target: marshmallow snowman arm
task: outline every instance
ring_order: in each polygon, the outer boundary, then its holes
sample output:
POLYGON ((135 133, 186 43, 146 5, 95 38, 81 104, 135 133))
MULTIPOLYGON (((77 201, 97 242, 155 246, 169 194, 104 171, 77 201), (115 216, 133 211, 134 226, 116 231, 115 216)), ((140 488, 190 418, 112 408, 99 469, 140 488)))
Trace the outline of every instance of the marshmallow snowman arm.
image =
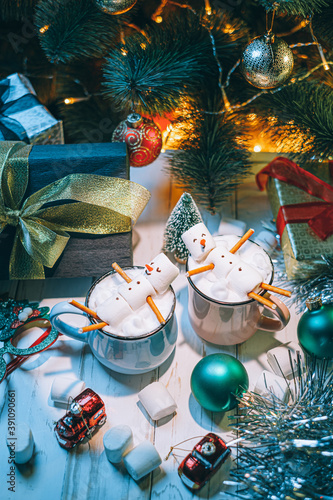
POLYGON ((163 293, 167 290, 169 286, 179 274, 179 270, 170 260, 164 253, 160 253, 152 260, 150 264, 146 266, 145 277, 153 287, 157 293, 163 293))
POLYGON ((257 270, 250 265, 245 263, 246 262, 242 261, 231 270, 227 277, 227 284, 230 289, 234 291, 241 296, 246 295, 257 288, 261 283, 263 281, 262 276, 257 270))
POLYGON ((208 230, 206 226, 202 223, 198 223, 182 234, 182 238, 184 243, 195 261, 200 262, 204 260, 212 249, 216 247, 216 244, 213 237, 208 230))
POLYGON ((122 283, 118 288, 119 295, 120 294, 134 311, 138 309, 143 306, 146 302, 147 297, 155 294, 155 290, 149 281, 148 281, 143 274, 136 277, 129 283, 122 283))
POLYGON ((206 260, 206 264, 214 264, 213 274, 219 279, 225 279, 233 268, 236 266, 239 266, 242 261, 238 255, 230 253, 225 246, 219 246, 211 251, 208 256, 206 260))
POLYGON ((99 318, 107 323, 112 327, 116 327, 120 322, 133 312, 130 306, 126 301, 120 294, 116 293, 97 306, 96 312, 99 318))

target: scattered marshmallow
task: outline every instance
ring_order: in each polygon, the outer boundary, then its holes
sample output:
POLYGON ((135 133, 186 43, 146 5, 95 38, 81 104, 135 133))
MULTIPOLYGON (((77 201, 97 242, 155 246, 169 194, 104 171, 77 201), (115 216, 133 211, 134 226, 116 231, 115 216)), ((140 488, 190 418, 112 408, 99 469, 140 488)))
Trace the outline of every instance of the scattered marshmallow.
POLYGON ((108 430, 104 435, 103 440, 104 447, 107 458, 111 463, 116 464, 120 463, 123 457, 127 450, 131 447, 133 440, 133 436, 132 431, 130 427, 126 425, 117 425, 108 430))
POLYGON ((138 397, 140 401, 150 416, 154 420, 158 420, 162 418, 172 414, 177 409, 177 405, 167 389, 161 382, 154 382, 143 389, 138 393, 138 397))
POLYGON ((278 244, 278 242, 276 238, 273 234, 272 232, 264 230, 260 232, 256 237, 255 235, 254 242, 255 242, 259 245, 265 250, 269 253, 273 251, 276 247, 278 244))
POLYGON ((149 281, 142 275, 135 277, 130 283, 124 283, 119 286, 118 289, 119 294, 127 301, 129 305, 134 311, 138 309, 143 306, 146 302, 147 297, 155 294, 155 290, 149 281))
POLYGON ((16 423, 15 428, 14 435, 10 437, 7 437, 7 445, 10 451, 10 455, 13 459, 16 464, 25 464, 32 458, 34 450, 34 441, 31 429, 24 423, 16 423))
POLYGON ((254 392, 266 398, 271 399, 273 398, 272 394, 284 403, 287 403, 289 398, 290 392, 287 383, 284 378, 276 375, 268 371, 264 370, 261 374, 256 383, 254 390, 254 392))
POLYGON ((239 220, 224 218, 221 222, 218 229, 218 234, 225 235, 235 235, 239 237, 243 236, 246 230, 247 225, 246 222, 239 220))
POLYGON ((68 404, 70 398, 74 399, 74 398, 84 390, 85 386, 85 382, 76 378, 67 377, 63 376, 55 377, 52 384, 50 397, 52 401, 57 403, 68 404))
POLYGON ((198 223, 182 234, 182 238, 185 244, 194 260, 200 262, 204 260, 208 255, 211 250, 216 247, 215 241, 205 225, 202 223, 198 223))
POLYGON ((209 254, 206 260, 205 264, 214 264, 213 274, 219 279, 225 279, 229 273, 235 266, 239 266, 242 262, 239 256, 235 254, 230 253, 224 246, 219 246, 212 250, 209 254))
POLYGON ((273 371, 277 375, 281 376, 283 372, 285 377, 289 379, 293 378, 293 368, 295 371, 295 367, 297 358, 297 351, 302 353, 300 346, 295 342, 290 342, 290 343, 283 345, 277 347, 272 349, 267 352, 267 360, 273 371), (290 359, 292 360, 292 364, 290 363, 290 359))
POLYGON ((137 446, 131 450, 124 456, 123 460, 127 470, 133 479, 137 481, 151 472, 159 466, 162 462, 161 458, 159 454, 153 444, 149 441, 144 441, 137 446))
POLYGON ((159 253, 148 266, 148 264, 145 265, 146 269, 145 274, 146 278, 158 293, 163 293, 167 290, 169 286, 179 274, 179 270, 170 260, 164 253, 159 253))
POLYGON ((18 317, 19 321, 23 322, 27 321, 28 317, 29 317, 27 313, 26 313, 22 310, 18 315, 18 317))
POLYGON ((227 283, 231 290, 235 291, 239 296, 247 296, 248 292, 254 291, 263 280, 262 276, 255 268, 248 264, 242 261, 231 270, 227 277, 227 283))
POLYGON ((97 306, 96 312, 100 319, 107 323, 112 327, 116 327, 123 320, 129 315, 133 312, 131 308, 127 302, 120 294, 116 293, 108 298, 103 302, 97 306))

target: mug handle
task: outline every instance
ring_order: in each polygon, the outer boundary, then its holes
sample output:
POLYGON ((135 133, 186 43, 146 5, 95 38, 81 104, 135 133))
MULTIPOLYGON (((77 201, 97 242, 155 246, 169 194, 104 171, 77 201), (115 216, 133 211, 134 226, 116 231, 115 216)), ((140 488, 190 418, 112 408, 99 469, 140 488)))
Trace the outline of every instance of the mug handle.
POLYGON ((266 292, 264 297, 276 304, 276 310, 270 309, 268 310, 276 317, 274 318, 269 317, 264 314, 262 314, 258 322, 257 328, 266 331, 270 331, 272 332, 281 330, 286 327, 290 319, 290 312, 286 305, 279 299, 277 297, 266 292))
POLYGON ((88 332, 82 332, 81 328, 75 327, 67 323, 59 317, 64 314, 74 314, 81 315, 87 317, 87 315, 82 311, 78 309, 65 300, 55 305, 50 312, 50 321, 52 325, 55 329, 61 333, 66 335, 76 340, 88 343, 88 332))

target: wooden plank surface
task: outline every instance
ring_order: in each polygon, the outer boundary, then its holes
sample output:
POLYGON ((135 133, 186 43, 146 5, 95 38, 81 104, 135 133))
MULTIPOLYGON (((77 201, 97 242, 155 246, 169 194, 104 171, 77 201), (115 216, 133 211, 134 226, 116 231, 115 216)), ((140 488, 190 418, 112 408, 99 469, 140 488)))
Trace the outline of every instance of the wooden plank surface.
MULTIPOLYGON (((172 456, 150 475, 138 482, 131 479, 122 465, 114 466, 106 459, 102 441, 104 433, 112 426, 126 423, 132 428, 135 444, 147 439, 153 442, 163 460, 171 446, 191 437, 203 436, 210 431, 216 432, 226 440, 231 438, 228 414, 206 412, 195 400, 190 392, 190 376, 195 365, 203 356, 215 352, 225 352, 237 356, 247 368, 252 389, 262 369, 267 368, 266 351, 282 342, 296 339, 297 316, 293 311, 291 322, 283 331, 273 334, 258 331, 250 340, 240 346, 220 347, 206 346, 195 334, 189 324, 187 313, 187 282, 181 266, 181 273, 174 283, 177 300, 176 313, 178 324, 178 339, 175 353, 160 368, 146 374, 135 376, 120 375, 107 369, 94 358, 88 346, 64 337, 31 364, 31 369, 17 369, 0 387, 0 477, 2 481, 1 499, 45 500, 107 499, 116 500, 156 500, 205 498, 214 500, 227 498, 226 488, 221 484, 228 471, 226 467, 195 496, 184 486, 177 474, 177 459, 172 456), (66 410, 52 406, 49 396, 54 376, 71 373, 85 380, 86 384, 98 392, 106 403, 108 420, 89 442, 69 452, 59 447, 54 434, 53 423, 63 415, 66 410), (7 395, 9 390, 16 390, 16 422, 24 421, 32 428, 37 448, 33 460, 27 465, 17 466, 15 472, 15 494, 7 490, 8 450, 5 444, 8 421, 8 404, 7 395), (176 416, 156 422, 152 421, 138 402, 137 392, 154 380, 162 380, 178 404, 176 416)), ((158 254, 162 246, 164 225, 167 215, 177 199, 161 165, 152 170, 137 169, 131 178, 152 190, 152 209, 148 208, 133 231, 134 263, 142 265, 158 254), (163 203, 159 197, 162 191, 166 197, 163 203), (162 207, 162 216, 157 207, 162 207)), ((90 277, 70 280, 47 280, 40 282, 0 283, 0 292, 10 291, 11 296, 39 300, 50 307, 66 297, 82 298, 92 281, 90 277)), ((266 195, 256 190, 252 178, 238 192, 237 203, 238 217, 259 231, 261 219, 270 219, 270 211, 266 195)), ((233 199, 225 205, 225 214, 234 215, 235 204, 233 199)), ((183 444, 181 448, 190 450, 198 439, 183 444)), ((178 461, 186 455, 186 451, 178 451, 178 461)))

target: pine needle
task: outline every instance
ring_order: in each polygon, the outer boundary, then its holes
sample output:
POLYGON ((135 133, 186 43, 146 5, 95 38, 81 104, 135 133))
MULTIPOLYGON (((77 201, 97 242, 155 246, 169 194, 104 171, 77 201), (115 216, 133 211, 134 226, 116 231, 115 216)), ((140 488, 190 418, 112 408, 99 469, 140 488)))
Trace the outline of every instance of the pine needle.
POLYGON ((41 45, 50 61, 54 63, 67 63, 74 60, 94 57, 96 58, 103 57, 111 46, 118 31, 119 24, 115 17, 104 13, 96 7, 92 0, 41 0, 36 9, 35 23, 39 31, 39 36, 41 45))
POLYGON ((315 12, 319 12, 325 7, 329 5, 329 0, 280 0, 277 2, 270 0, 257 0, 265 9, 270 10, 274 10, 277 6, 277 12, 281 14, 285 14, 297 16, 301 16, 305 17, 315 12))

